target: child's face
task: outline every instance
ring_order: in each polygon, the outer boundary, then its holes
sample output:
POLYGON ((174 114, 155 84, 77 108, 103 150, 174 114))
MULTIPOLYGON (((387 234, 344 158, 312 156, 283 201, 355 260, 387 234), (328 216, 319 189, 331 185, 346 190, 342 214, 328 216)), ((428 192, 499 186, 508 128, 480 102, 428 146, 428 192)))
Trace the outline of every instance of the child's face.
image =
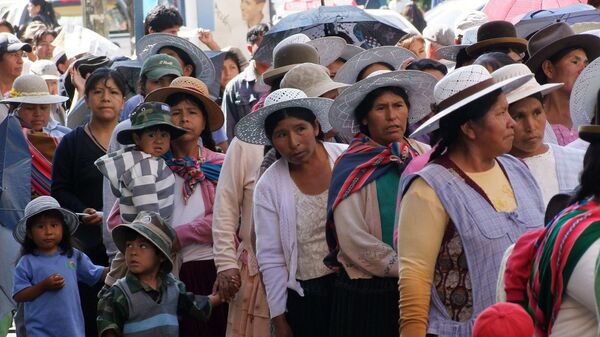
POLYGON ((139 276, 146 276, 155 275, 159 270, 164 257, 159 252, 155 246, 147 240, 139 236, 133 240, 124 242, 126 247, 125 254, 126 263, 129 270, 133 273, 139 276))
POLYGON ((33 241, 41 253, 48 255, 56 253, 59 249, 59 245, 63 237, 63 221, 61 218, 54 216, 42 216, 35 219, 28 232, 28 235, 33 241))
POLYGON ((168 131, 157 129, 151 129, 147 130, 144 130, 140 137, 136 134, 133 134, 134 141, 140 150, 155 157, 160 157, 168 151, 170 147, 170 134, 168 131))

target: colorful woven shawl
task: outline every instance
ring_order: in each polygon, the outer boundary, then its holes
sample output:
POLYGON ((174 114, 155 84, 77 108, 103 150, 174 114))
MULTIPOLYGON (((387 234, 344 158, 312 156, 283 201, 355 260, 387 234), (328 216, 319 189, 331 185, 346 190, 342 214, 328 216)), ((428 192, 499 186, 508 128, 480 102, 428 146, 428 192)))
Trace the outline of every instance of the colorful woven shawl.
POLYGON ((585 252, 600 236, 600 205, 594 200, 588 199, 574 204, 561 212, 548 227, 545 233, 535 244, 535 253, 528 288, 529 305, 534 313, 536 324, 536 336, 545 337, 551 334, 552 328, 557 316, 570 277, 578 261, 585 252))
POLYGON ((334 211, 341 201, 358 191, 390 170, 396 169, 400 175, 406 166, 418 152, 406 142, 400 143, 396 142, 385 146, 380 145, 364 134, 358 133, 351 142, 348 149, 338 158, 333 170, 327 205, 327 215, 326 238, 330 253, 324 260, 325 265, 333 269, 337 269, 341 266, 337 259, 339 248, 333 216, 334 211))
POLYGON ((35 132, 27 128, 23 128, 23 134, 28 143, 29 151, 32 157, 31 181, 32 195, 32 199, 38 196, 49 195, 52 181, 52 159, 57 146, 60 141, 60 138, 49 136, 48 134, 41 132, 35 132))
POLYGON ((182 158, 174 158, 172 152, 170 151, 163 156, 167 164, 172 171, 184 179, 183 190, 182 190, 184 201, 187 201, 192 194, 197 185, 206 179, 216 184, 218 180, 224 159, 224 156, 215 156, 211 159, 205 161, 187 156, 182 158))

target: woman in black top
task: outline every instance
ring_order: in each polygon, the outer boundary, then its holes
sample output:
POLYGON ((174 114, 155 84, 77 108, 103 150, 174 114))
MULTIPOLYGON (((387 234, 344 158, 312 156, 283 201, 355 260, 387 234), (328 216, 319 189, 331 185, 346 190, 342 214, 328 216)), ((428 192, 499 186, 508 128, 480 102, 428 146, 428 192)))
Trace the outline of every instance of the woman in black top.
MULTIPOLYGON (((89 214, 81 218, 81 223, 74 235, 83 250, 95 264, 108 266, 108 259, 102 240, 102 215, 95 212, 102 209, 102 194, 103 176, 95 167, 94 162, 100 157, 106 154, 110 138, 117 121, 125 99, 124 95, 126 88, 125 80, 117 71, 106 68, 100 68, 93 72, 85 83, 85 97, 86 103, 91 111, 91 121, 85 125, 78 127, 64 137, 55 152, 53 163, 53 179, 51 189, 51 195, 58 200, 61 206, 75 212, 89 214)), ((95 288, 91 288, 80 284, 80 293, 86 326, 86 337, 97 336, 96 323, 96 316, 97 294, 102 284, 95 288)))

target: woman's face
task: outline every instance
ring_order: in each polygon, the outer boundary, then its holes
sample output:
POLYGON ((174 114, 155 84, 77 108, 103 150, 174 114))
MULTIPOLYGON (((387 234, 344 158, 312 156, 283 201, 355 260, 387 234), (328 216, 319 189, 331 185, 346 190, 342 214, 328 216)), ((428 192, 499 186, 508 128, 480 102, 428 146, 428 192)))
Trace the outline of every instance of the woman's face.
POLYGON ((202 108, 191 101, 186 99, 170 107, 172 116, 171 119, 174 124, 187 130, 185 134, 173 141, 182 143, 191 142, 196 143, 204 130, 206 126, 206 122, 202 108))
POLYGON ((516 123, 514 129, 514 136, 512 152, 519 157, 526 157, 537 154, 543 146, 543 142, 546 120, 545 112, 541 102, 537 99, 532 97, 527 97, 511 104, 509 110, 510 115, 516 123))
POLYGON ((398 142, 403 139, 407 125, 408 113, 408 106, 402 97, 389 91, 388 90, 374 100, 372 107, 365 117, 361 122, 362 125, 366 126, 372 139, 376 142, 382 145, 387 145, 393 142, 398 142))
POLYGON ((308 162, 312 157, 317 145, 316 138, 319 132, 319 126, 312 124, 305 120, 293 117, 288 117, 278 122, 273 131, 271 142, 275 148, 289 163, 297 165, 308 162))
POLYGON ((30 1, 27 6, 28 13, 31 18, 32 18, 39 14, 41 10, 41 6, 39 5, 33 5, 30 1))
POLYGON ((553 64, 547 60, 543 62, 547 65, 545 68, 545 72, 549 83, 564 83, 564 86, 560 90, 570 93, 576 80, 579 75, 588 64, 588 59, 584 49, 575 49, 564 56, 555 64, 553 64))
POLYGON ((99 80, 94 88, 89 93, 86 97, 86 101, 92 113, 92 118, 105 121, 112 121, 117 119, 124 103, 124 95, 112 79, 110 78, 106 80, 99 80))
POLYGON ((229 59, 225 59, 224 61, 223 68, 221 74, 221 87, 224 88, 229 81, 239 74, 240 71, 236 64, 233 60, 229 59))
POLYGON ((425 44, 423 41, 419 40, 414 40, 411 44, 409 50, 413 52, 417 57, 417 59, 421 59, 426 58, 425 44))
POLYGON ((18 114, 21 121, 22 126, 33 130, 41 133, 43 127, 47 126, 50 116, 50 112, 51 104, 36 104, 22 103, 18 114))
POLYGON ((472 127, 469 137, 475 143, 485 150, 494 157, 508 153, 512 148, 515 132, 515 123, 508 111, 508 103, 504 94, 501 94, 484 117, 480 120, 472 122, 468 122, 472 127))

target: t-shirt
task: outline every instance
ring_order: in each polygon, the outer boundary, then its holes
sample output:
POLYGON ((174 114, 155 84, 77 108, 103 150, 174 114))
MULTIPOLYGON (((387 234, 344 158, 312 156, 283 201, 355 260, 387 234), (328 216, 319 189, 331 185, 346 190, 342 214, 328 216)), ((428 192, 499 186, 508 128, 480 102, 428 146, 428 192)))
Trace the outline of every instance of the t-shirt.
POLYGON ((550 199, 560 191, 556 167, 556 163, 552 147, 548 147, 548 150, 542 154, 524 158, 522 159, 528 167, 540 188, 544 205, 548 205, 550 199))
POLYGON ((46 336, 51 337, 60 336, 85 337, 85 326, 81 309, 80 298, 77 283, 79 281, 92 286, 100 280, 104 267, 92 264, 88 256, 74 248, 72 258, 58 252, 53 255, 37 255, 29 254, 22 257, 17 264, 14 277, 13 296, 24 289, 32 286, 41 282, 54 273, 58 273, 64 277, 65 283, 63 289, 46 291, 33 301, 24 303, 24 319, 28 337, 46 336))

